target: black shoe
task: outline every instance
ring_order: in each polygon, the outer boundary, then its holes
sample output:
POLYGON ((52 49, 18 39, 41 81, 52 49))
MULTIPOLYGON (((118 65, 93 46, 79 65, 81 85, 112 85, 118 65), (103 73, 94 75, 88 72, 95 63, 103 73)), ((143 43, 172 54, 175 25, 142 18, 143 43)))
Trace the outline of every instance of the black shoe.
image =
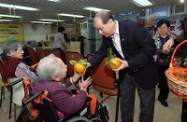
POLYGON ((168 107, 168 104, 165 99, 162 99, 158 98, 158 99, 163 106, 168 107))

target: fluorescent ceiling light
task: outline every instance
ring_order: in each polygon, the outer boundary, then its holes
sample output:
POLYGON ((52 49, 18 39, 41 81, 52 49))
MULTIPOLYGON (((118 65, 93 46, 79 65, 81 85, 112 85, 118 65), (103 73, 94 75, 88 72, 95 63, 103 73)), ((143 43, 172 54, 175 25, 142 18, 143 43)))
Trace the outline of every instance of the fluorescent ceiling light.
POLYGON ((7 19, 0 19, 0 22, 11 22, 13 20, 7 19))
POLYGON ((180 0, 181 3, 185 2, 183 1, 185 0, 180 0))
POLYGON ((0 3, 0 7, 11 8, 19 9, 23 10, 34 11, 38 11, 39 9, 31 7, 23 6, 10 4, 0 3))
POLYGON ((17 18, 21 18, 21 16, 10 15, 6 15, 0 14, 0 17, 4 17, 17 18))
POLYGON ((133 0, 133 1, 136 5, 146 7, 144 6, 149 6, 154 5, 152 3, 147 0, 133 0))
POLYGON ((84 9, 86 10, 98 12, 101 11, 105 11, 109 12, 111 10, 99 8, 93 7, 85 7, 84 9))
POLYGON ((63 20, 51 19, 39 19, 42 21, 55 22, 59 21, 57 22, 63 22, 63 20))
POLYGON ((82 15, 77 15, 71 14, 61 13, 57 15, 61 16, 65 16, 72 17, 80 18, 84 18, 84 16, 82 15))
POLYGON ((60 0, 47 0, 49 1, 56 2, 60 2, 60 0))
POLYGON ((52 24, 54 22, 49 22, 37 21, 31 21, 31 23, 35 23, 44 24, 52 24))

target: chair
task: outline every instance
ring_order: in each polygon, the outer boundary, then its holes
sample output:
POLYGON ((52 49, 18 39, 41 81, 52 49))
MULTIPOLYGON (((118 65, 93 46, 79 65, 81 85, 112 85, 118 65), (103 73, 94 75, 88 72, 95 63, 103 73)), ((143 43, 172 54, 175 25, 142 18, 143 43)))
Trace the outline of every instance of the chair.
MULTIPOLYGON (((9 120, 11 117, 12 103, 14 103, 14 120, 16 120, 16 105, 17 105, 21 106, 22 104, 22 100, 24 96, 23 82, 21 81, 24 79, 20 78, 10 78, 6 79, 2 77, 3 83, 5 85, 2 85, 1 94, 1 101, 0 101, 2 105, 2 99, 3 93, 5 88, 3 87, 8 87, 8 90, 10 90, 10 96, 9 111, 9 120)), ((0 73, 2 73, 3 62, 1 59, 0 68, 0 73)), ((36 64, 30 67, 34 69, 37 65, 38 64, 36 64)))
MULTIPOLYGON (((93 88, 101 93, 108 95, 101 103, 102 103, 107 100, 110 96, 116 96, 117 94, 116 109, 115 122, 119 121, 118 120, 119 98, 119 85, 117 81, 115 72, 107 67, 105 64, 106 59, 107 58, 103 59, 99 66, 94 70, 90 68, 89 69, 90 73, 89 71, 91 78, 92 76, 92 86, 93 88)), ((92 54, 88 54, 87 57, 87 61, 89 61, 93 56, 92 54)))
POLYGON ((14 103, 14 121, 16 121, 16 105, 17 105, 21 106, 22 104, 22 100, 24 96, 23 83, 22 81, 24 80, 21 78, 9 78, 8 81, 10 82, 8 86, 10 89, 10 98, 9 113, 9 118, 10 120, 11 116, 12 103, 14 103))
MULTIPOLYGON (((108 112, 106 106, 101 106, 103 105, 98 104, 98 108, 93 118, 90 115, 89 106, 85 114, 81 114, 83 112, 81 111, 80 116, 76 114, 72 116, 68 116, 68 117, 63 114, 55 109, 53 105, 52 101, 50 98, 50 96, 46 90, 45 90, 29 96, 27 100, 26 98, 23 102, 23 105, 22 110, 19 116, 16 121, 17 122, 25 122, 26 119, 27 121, 31 120, 35 122, 44 122, 42 121, 49 122, 60 122, 64 121, 71 122, 78 121, 85 122, 89 122, 90 120, 100 120, 103 122, 108 122, 109 116, 108 117, 108 112)), ((86 109, 82 110, 85 111, 85 110, 86 109)), ((101 121, 97 121, 99 122, 101 121)))
MULTIPOLYGON (((16 105, 17 105, 21 106, 22 104, 22 100, 26 97, 24 96, 25 94, 25 86, 26 82, 27 84, 29 83, 25 81, 29 80, 28 79, 24 77, 22 78, 8 78, 8 82, 9 82, 8 86, 10 89, 10 94, 11 92, 10 99, 10 103, 9 114, 9 118, 11 118, 11 106, 13 101, 14 105, 15 110, 14 108, 15 111, 16 109, 16 105)), ((32 64, 31 68, 34 69, 37 67, 37 63, 33 65, 32 64)), ((16 119, 16 112, 14 112, 15 117, 16 119)))
MULTIPOLYGON (((22 82, 22 78, 9 78, 7 79, 2 76, 1 92, 1 95, 0 106, 2 105, 3 93, 4 95, 4 100, 5 98, 5 87, 8 87, 8 90, 10 90, 10 96, 9 111, 9 119, 11 118, 12 102, 14 103, 14 121, 16 118, 16 105, 21 105, 21 101, 23 96, 23 91, 22 84, 21 80, 22 82)), ((2 59, 0 59, 0 74, 2 74, 3 70, 2 68, 4 67, 4 63, 2 59)))
POLYGON ((32 65, 37 63, 38 61, 35 50, 33 48, 29 47, 27 47, 30 58, 31 59, 32 65))
POLYGON ((37 59, 39 60, 46 56, 45 50, 42 48, 37 48, 35 49, 36 51, 37 59))
POLYGON ((57 50, 54 50, 54 49, 50 52, 53 54, 57 57, 61 59, 62 59, 62 57, 61 53, 57 50))
MULTIPOLYGON (((23 107, 21 112, 18 118, 17 118, 16 122, 25 122, 25 120, 31 120, 35 122, 44 122, 42 121, 49 122, 61 122, 65 120, 65 117, 63 116, 59 120, 59 117, 53 105, 49 95, 47 91, 41 91, 31 96, 23 102, 23 107), (38 110, 38 115, 37 113, 34 117, 30 112, 31 111, 35 111, 36 114, 38 110)), ((81 121, 81 120, 85 120, 81 122, 88 122, 89 120, 87 118, 83 117, 74 117, 68 120, 71 122, 73 122, 73 120, 77 119, 81 121)))
POLYGON ((4 95, 4 101, 5 99, 5 88, 4 87, 8 85, 6 83, 5 85, 3 78, 1 80, 1 93, 0 106, 1 108, 2 104, 3 97, 4 95))
POLYGON ((62 55, 61 55, 60 51, 56 50, 52 48, 50 49, 45 49, 46 56, 47 55, 54 54, 55 56, 62 59, 62 55))
POLYGON ((10 93, 10 103, 9 114, 9 118, 11 118, 11 114, 12 104, 13 101, 14 105, 14 122, 16 122, 16 116, 17 118, 16 111, 16 105, 22 106, 24 101, 30 97, 32 88, 33 87, 31 83, 28 79, 27 77, 22 77, 24 78, 18 78, 8 79, 10 80, 17 79, 13 81, 10 81, 10 84, 8 85, 11 89, 10 90, 11 95, 10 93))
MULTIPOLYGON (((26 121, 23 119, 32 119, 32 121, 37 122, 43 122, 41 121, 50 122, 59 122, 68 120, 69 121, 80 120, 78 121, 83 120, 87 122, 90 120, 88 119, 93 119, 97 120, 100 119, 104 121, 105 122, 107 122, 109 118, 108 113, 106 106, 103 106, 99 103, 97 103, 96 108, 97 106, 95 114, 92 116, 91 110, 90 106, 92 105, 86 107, 87 110, 86 113, 84 108, 79 114, 79 112, 74 115, 66 116, 62 113, 54 108, 52 101, 50 98, 50 94, 45 90, 46 91, 41 91, 35 94, 32 94, 33 85, 32 84, 28 79, 27 77, 23 77, 24 95, 22 107, 22 110, 19 116, 16 121, 19 122, 26 121)), ((86 103, 91 102, 89 101, 93 98, 94 99, 93 95, 89 95, 89 96, 86 103)))
POLYGON ((74 68, 73 67, 70 63, 70 60, 74 60, 78 61, 78 60, 82 59, 82 54, 81 54, 77 52, 71 52, 67 51, 66 50, 65 55, 67 66, 68 71, 67 74, 69 76, 73 76, 74 72, 74 68))
MULTIPOLYGON (((5 98, 5 88, 3 87, 5 87, 10 83, 8 83, 6 78, 5 80, 5 78, 1 76, 2 77, 1 82, 1 93, 0 106, 1 108, 3 96, 4 93, 4 100, 5 98)), ((2 68, 4 67, 4 63, 2 59, 0 57, 0 74, 2 74, 3 70, 2 68)))
POLYGON ((53 48, 47 48, 49 49, 45 49, 45 54, 48 55, 52 53, 53 48))

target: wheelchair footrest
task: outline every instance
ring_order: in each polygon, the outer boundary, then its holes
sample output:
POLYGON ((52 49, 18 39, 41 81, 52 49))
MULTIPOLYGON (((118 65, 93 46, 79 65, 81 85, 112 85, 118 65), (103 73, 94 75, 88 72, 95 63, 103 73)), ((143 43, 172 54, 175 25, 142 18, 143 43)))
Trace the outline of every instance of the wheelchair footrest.
POLYGON ((108 111, 106 106, 99 106, 99 107, 96 111, 95 115, 90 116, 92 115, 86 117, 91 120, 93 120, 90 122, 108 122, 109 118, 108 111))

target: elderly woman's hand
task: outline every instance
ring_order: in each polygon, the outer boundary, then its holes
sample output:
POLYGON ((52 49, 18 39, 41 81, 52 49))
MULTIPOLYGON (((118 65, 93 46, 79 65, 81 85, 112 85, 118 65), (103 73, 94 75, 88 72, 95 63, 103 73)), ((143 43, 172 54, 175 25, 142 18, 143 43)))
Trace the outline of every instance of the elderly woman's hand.
POLYGON ((78 73, 74 71, 74 75, 72 77, 72 81, 75 82, 79 80, 85 73, 86 72, 82 73, 78 73))
POLYGON ((91 77, 89 77, 85 80, 84 81, 84 76, 82 76, 80 82, 79 80, 79 85, 81 89, 82 90, 86 91, 87 88, 90 84, 92 80, 91 77))

